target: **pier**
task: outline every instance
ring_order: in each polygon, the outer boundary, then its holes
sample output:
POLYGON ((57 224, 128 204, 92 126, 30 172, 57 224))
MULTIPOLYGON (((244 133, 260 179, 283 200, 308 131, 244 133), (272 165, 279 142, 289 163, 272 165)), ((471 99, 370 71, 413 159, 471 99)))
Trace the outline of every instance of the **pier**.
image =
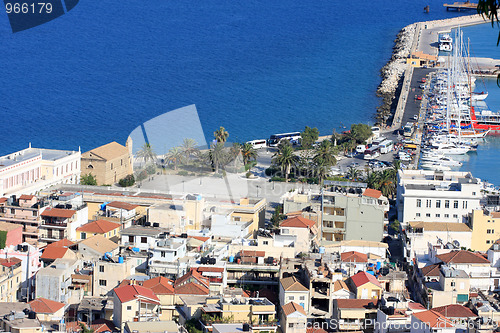
POLYGON ((472 3, 468 1, 464 2, 455 2, 452 4, 446 4, 442 5, 447 9, 445 10, 454 10, 459 11, 472 10, 476 10, 477 8, 477 3, 472 3))

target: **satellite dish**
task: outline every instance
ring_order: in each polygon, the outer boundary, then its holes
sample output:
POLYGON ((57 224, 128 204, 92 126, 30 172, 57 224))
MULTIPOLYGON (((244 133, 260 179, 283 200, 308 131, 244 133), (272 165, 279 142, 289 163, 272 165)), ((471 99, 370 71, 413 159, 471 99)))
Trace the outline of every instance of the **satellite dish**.
POLYGON ((455 246, 455 248, 459 249, 457 248, 460 248, 460 244, 459 241, 455 240, 451 243, 455 246))

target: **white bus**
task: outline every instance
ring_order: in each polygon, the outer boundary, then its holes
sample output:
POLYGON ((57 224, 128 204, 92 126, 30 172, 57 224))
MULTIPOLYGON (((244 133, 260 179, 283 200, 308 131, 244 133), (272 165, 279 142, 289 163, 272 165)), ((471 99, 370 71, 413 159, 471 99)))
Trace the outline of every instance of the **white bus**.
POLYGON ((386 154, 394 150, 394 144, 392 140, 384 140, 384 141, 380 143, 379 148, 380 146, 380 153, 382 154, 386 154))
POLYGON ((251 145, 255 149, 265 148, 267 145, 267 141, 263 139, 261 140, 254 140, 246 142, 247 143, 251 145))
POLYGON ((268 141, 268 145, 271 147, 277 147, 281 140, 288 140, 293 144, 298 144, 301 138, 301 133, 299 132, 290 132, 292 133, 287 133, 277 134, 271 135, 269 140, 268 141))
POLYGON ((372 146, 364 151, 364 157, 362 157, 366 160, 369 160, 374 159, 380 156, 380 151, 379 146, 372 146))
POLYGON ((380 136, 380 128, 376 126, 372 126, 374 127, 371 127, 373 137, 376 139, 377 138, 380 136))

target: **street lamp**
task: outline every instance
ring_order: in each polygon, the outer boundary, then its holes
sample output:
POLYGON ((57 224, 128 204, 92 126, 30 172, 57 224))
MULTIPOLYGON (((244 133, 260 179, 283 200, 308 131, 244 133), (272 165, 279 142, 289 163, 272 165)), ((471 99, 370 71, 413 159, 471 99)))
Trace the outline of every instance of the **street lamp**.
POLYGON ((257 195, 256 195, 258 199, 259 195, 259 190, 260 186, 258 185, 256 185, 257 193, 257 195))

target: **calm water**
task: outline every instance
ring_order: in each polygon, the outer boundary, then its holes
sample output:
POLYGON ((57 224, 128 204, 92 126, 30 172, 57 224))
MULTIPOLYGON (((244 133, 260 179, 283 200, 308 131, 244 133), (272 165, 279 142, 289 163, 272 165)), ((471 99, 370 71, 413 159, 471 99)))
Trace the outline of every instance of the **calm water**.
POLYGON ((378 102, 374 92, 380 81, 379 70, 390 57, 395 36, 402 27, 416 21, 445 18, 463 14, 445 11, 441 4, 446 1, 432 1, 430 14, 424 14, 423 9, 429 2, 411 0, 362 2, 355 6, 349 1, 252 0, 248 1, 214 0, 206 2, 187 0, 109 1, 81 1, 77 7, 65 15, 49 23, 20 33, 12 34, 4 11, 0 13, 0 51, 2 62, 0 69, 0 109, 4 120, 0 124, 2 139, 0 155, 26 147, 29 141, 38 147, 87 150, 113 140, 123 143, 128 135, 136 126, 167 111, 196 103, 205 135, 210 139, 214 130, 221 125, 228 129, 231 141, 265 138, 273 133, 300 130, 306 125, 318 127, 323 135, 330 134, 334 128, 357 122, 371 123, 378 102))

